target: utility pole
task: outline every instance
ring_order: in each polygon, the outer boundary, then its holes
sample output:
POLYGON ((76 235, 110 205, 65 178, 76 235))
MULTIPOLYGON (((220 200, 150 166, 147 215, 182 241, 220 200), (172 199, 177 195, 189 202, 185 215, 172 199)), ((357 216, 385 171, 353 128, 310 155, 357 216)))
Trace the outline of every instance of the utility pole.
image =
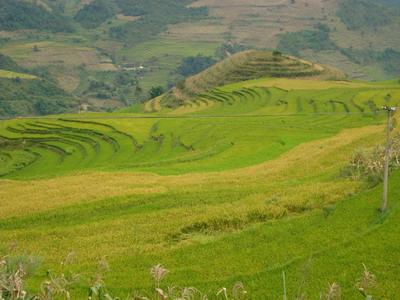
POLYGON ((390 144, 390 140, 391 122, 392 113, 396 111, 396 107, 383 106, 382 109, 387 112, 387 118, 386 139, 385 155, 384 170, 383 195, 381 207, 381 212, 383 213, 385 212, 387 208, 388 198, 388 182, 389 174, 390 152, 391 148, 390 144))
POLYGON ((287 300, 287 296, 286 281, 286 277, 284 269, 282 272, 283 284, 284 295, 283 296, 283 300, 287 300))

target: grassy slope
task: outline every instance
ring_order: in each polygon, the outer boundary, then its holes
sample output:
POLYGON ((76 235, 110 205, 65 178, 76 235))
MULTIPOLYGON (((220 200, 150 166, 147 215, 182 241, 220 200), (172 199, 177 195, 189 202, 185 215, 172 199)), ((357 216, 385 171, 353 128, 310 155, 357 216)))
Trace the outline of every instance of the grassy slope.
POLYGON ((307 275, 304 290, 310 298, 316 297, 328 282, 337 281, 342 284, 345 299, 357 298, 352 282, 361 274, 363 261, 378 275, 378 285, 374 291, 377 298, 393 298, 399 282, 391 266, 398 260, 398 210, 393 201, 397 196, 398 172, 392 178, 392 202, 389 215, 381 219, 375 208, 379 206, 380 186, 368 191, 362 183, 338 176, 341 169, 356 148, 371 146, 382 141, 382 117, 375 114, 374 108, 399 98, 400 90, 396 82, 374 84, 341 82, 300 81, 284 79, 264 79, 222 87, 194 100, 192 106, 180 107, 176 111, 162 110, 159 115, 207 116, 229 114, 242 115, 238 118, 225 117, 196 119, 107 119, 108 115, 86 121, 99 123, 78 123, 52 119, 12 120, 1 123, 0 136, 17 139, 1 145, 1 172, 17 168, 12 162, 30 161, 30 155, 37 159, 30 165, 6 176, 12 180, 1 180, 0 198, 8 199, 0 204, 0 238, 7 243, 17 240, 19 249, 39 254, 45 258, 45 265, 57 268, 58 262, 71 250, 76 251, 78 259, 75 269, 80 272, 94 272, 96 261, 106 255, 112 270, 107 276, 108 285, 120 295, 132 288, 146 288, 151 285, 147 269, 161 261, 172 270, 167 283, 194 285, 206 290, 230 284, 238 279, 243 280, 255 299, 275 299, 281 295, 281 269, 287 269, 290 296, 297 292, 303 274, 307 275), (203 231, 194 225, 201 221, 208 229, 203 231), (252 117, 248 114, 267 114, 272 116, 252 117), (42 180, 26 180, 41 176, 42 180), (319 114, 334 112, 340 115, 319 114))

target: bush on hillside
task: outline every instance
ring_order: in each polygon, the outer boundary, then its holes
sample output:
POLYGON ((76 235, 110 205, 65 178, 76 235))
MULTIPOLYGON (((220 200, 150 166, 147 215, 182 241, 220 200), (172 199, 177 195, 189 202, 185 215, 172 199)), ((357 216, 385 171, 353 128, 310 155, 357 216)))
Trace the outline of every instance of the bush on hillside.
POLYGON ((177 70, 177 72, 181 75, 185 77, 196 74, 206 69, 212 65, 216 63, 216 60, 208 56, 199 55, 195 56, 191 56, 183 59, 180 65, 177 70))
POLYGON ((156 87, 152 87, 149 92, 150 99, 155 98, 161 95, 165 92, 164 88, 161 86, 154 86, 156 87))
MULTIPOLYGON (((343 175, 350 177, 354 179, 366 178, 370 184, 375 185, 382 181, 385 161, 385 147, 380 145, 370 150, 361 149, 354 153, 350 161, 346 167, 342 171, 343 175)), ((391 147, 390 166, 391 169, 400 168, 400 135, 398 135, 392 139, 391 147)))

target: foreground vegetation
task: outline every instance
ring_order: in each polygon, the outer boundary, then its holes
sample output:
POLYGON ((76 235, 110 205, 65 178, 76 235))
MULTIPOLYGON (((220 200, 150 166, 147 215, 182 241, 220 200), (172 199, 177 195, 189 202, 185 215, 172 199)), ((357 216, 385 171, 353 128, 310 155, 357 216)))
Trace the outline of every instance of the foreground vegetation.
MULTIPOLYGON (((7 300, 30 299, 38 300, 71 299, 71 289, 83 278, 78 274, 74 274, 67 270, 69 264, 73 263, 73 253, 70 253, 66 259, 62 263, 63 269, 61 274, 54 274, 48 270, 48 277, 41 285, 40 292, 35 296, 26 290, 24 284, 27 277, 32 274, 35 262, 33 257, 3 257, 0 261, 0 300, 7 300)), ((187 299, 196 300, 208 300, 210 296, 203 293, 194 287, 183 287, 173 286, 165 288, 162 287, 163 281, 169 271, 159 264, 150 268, 150 273, 154 281, 155 285, 154 291, 143 292, 137 291, 133 291, 124 299, 131 300, 155 300, 164 299, 183 300, 187 299)), ((99 273, 91 279, 92 285, 88 290, 88 299, 111 300, 116 300, 121 298, 114 298, 108 291, 103 281, 104 273, 110 270, 106 261, 102 260, 99 264, 99 273)), ((251 297, 245 289, 243 283, 237 282, 231 290, 224 287, 215 293, 211 294, 211 298, 216 299, 235 300, 248 299, 251 297)), ((371 299, 372 295, 369 294, 370 289, 376 285, 376 278, 374 274, 367 269, 364 264, 364 270, 361 277, 356 282, 355 287, 365 299, 371 299)), ((319 294, 319 299, 324 299, 328 300, 341 299, 341 290, 339 285, 334 282, 319 294)), ((283 297, 287 299, 286 282, 286 276, 283 271, 283 297)), ((304 298, 303 293, 298 296, 304 298)))

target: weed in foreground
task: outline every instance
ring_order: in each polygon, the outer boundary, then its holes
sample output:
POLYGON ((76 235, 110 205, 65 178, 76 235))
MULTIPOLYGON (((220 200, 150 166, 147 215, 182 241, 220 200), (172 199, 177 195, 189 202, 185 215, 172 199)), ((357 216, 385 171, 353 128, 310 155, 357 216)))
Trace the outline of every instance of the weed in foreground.
MULTIPOLYGON (((46 279, 42 282, 39 293, 35 294, 25 288, 25 283, 29 276, 33 274, 33 270, 37 267, 37 260, 32 257, 14 257, 8 256, 0 257, 0 300, 72 300, 71 292, 74 286, 84 280, 81 276, 72 272, 65 270, 66 266, 71 263, 73 255, 71 253, 61 264, 61 271, 59 274, 48 271, 46 279)), ((232 289, 228 289, 224 287, 220 289, 214 294, 210 296, 193 287, 183 287, 175 286, 162 288, 162 281, 169 272, 166 268, 159 264, 151 268, 150 273, 154 280, 155 286, 153 290, 145 292, 134 291, 125 298, 119 298, 112 295, 108 290, 103 279, 104 273, 109 271, 108 263, 103 258, 99 264, 99 272, 95 277, 88 291, 88 300, 119 300, 123 299, 130 300, 205 300, 212 299, 235 300, 245 300, 249 296, 243 283, 239 282, 234 285, 232 289)), ((371 288, 376 285, 376 276, 370 272, 364 264, 364 270, 362 275, 356 282, 355 287, 365 299, 372 299, 370 292, 371 288)), ((327 289, 321 293, 319 299, 324 300, 335 300, 342 299, 340 286, 335 282, 328 285, 327 289)), ((305 299, 303 295, 296 297, 296 299, 305 299)))

